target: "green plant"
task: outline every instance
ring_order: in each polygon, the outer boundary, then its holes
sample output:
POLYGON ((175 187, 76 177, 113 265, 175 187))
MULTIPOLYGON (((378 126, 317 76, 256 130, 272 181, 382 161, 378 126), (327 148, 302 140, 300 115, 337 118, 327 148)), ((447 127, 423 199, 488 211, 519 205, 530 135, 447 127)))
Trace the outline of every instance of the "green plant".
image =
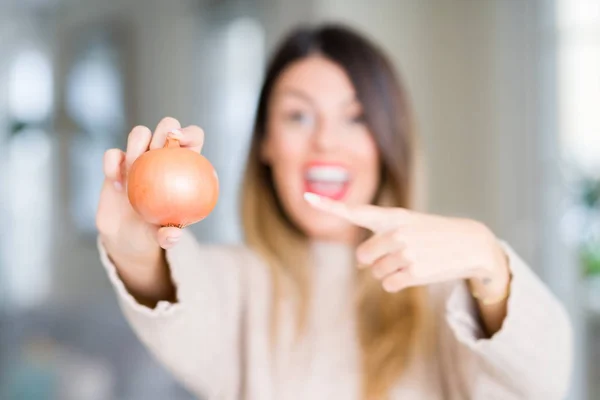
POLYGON ((593 276, 600 275, 600 243, 588 243, 583 246, 580 253, 582 265, 583 265, 584 273, 587 276, 593 276))
POLYGON ((596 178, 588 178, 583 179, 580 183, 579 194, 577 202, 584 212, 586 216, 582 232, 580 248, 580 258, 583 269, 583 273, 587 276, 600 276, 600 177, 596 178))
POLYGON ((581 195, 582 205, 589 209, 596 209, 600 210, 600 179, 587 179, 582 182, 582 190, 581 195))

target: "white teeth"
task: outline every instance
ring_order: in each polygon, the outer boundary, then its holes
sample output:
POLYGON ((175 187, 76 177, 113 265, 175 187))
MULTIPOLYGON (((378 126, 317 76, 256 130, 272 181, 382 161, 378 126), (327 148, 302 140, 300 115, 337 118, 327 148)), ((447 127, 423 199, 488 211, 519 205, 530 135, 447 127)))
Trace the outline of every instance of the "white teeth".
POLYGON ((346 182, 349 178, 349 172, 345 169, 341 167, 333 166, 316 166, 308 169, 305 175, 305 179, 313 181, 336 182, 346 182))

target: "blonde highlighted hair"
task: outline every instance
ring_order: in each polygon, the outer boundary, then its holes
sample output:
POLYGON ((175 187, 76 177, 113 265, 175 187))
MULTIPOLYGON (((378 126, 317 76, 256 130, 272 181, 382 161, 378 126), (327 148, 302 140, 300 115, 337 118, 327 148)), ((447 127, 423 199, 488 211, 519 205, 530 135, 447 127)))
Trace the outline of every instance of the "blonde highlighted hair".
MULTIPOLYGON (((275 341, 280 306, 285 298, 292 297, 297 307, 298 332, 302 332, 307 317, 310 292, 311 278, 308 274, 308 239, 286 214, 278 198, 269 166, 261 161, 260 148, 266 133, 269 97, 279 76, 290 64, 316 53, 333 61, 343 68, 352 82, 363 107, 365 120, 377 144, 381 161, 381 182, 373 204, 409 208, 413 207, 414 187, 415 139, 407 96, 391 65, 380 50, 366 39, 349 28, 337 25, 325 25, 315 28, 303 27, 292 32, 280 45, 270 62, 260 96, 242 192, 242 218, 246 241, 270 266, 273 284, 272 334, 275 341)), ((396 294, 386 293, 368 271, 357 272, 355 293, 356 321, 361 348, 363 399, 382 399, 408 367, 413 349, 424 320, 424 291, 419 288, 411 288, 396 294)))

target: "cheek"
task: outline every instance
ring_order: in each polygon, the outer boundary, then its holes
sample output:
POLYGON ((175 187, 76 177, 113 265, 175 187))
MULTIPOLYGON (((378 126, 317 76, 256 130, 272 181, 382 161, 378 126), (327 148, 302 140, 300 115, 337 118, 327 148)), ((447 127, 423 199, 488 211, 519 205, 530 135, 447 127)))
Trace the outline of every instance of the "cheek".
POLYGON ((347 153, 352 161, 355 176, 354 185, 355 196, 353 196, 356 203, 367 203, 371 201, 375 195, 380 181, 380 158, 376 143, 370 134, 365 134, 353 141, 348 141, 347 153))
POLYGON ((279 196, 286 202, 286 199, 293 195, 292 191, 297 191, 297 186, 299 186, 298 178, 301 174, 302 168, 306 158, 307 146, 307 139, 301 135, 288 134, 284 131, 272 130, 268 141, 266 144, 267 161, 271 168, 279 196))

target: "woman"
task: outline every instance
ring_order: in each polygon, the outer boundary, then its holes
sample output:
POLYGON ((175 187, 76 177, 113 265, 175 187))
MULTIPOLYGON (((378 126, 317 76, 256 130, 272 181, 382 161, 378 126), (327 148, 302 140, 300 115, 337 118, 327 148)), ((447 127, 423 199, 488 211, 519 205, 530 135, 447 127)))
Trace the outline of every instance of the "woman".
POLYGON ((97 216, 101 257, 118 294, 122 309, 140 339, 192 392, 203 398, 228 399, 561 399, 566 393, 571 362, 569 322, 561 306, 516 254, 480 222, 411 212, 415 146, 407 97, 382 53, 364 38, 340 25, 296 30, 282 44, 270 63, 261 93, 243 190, 243 220, 247 243, 246 247, 202 246, 190 234, 176 228, 151 226, 133 212, 123 188, 127 170, 135 159, 149 149, 162 147, 168 134, 193 151, 200 151, 205 135, 195 125, 184 128, 174 118, 163 118, 153 133, 146 127, 135 127, 129 136, 126 151, 109 150, 104 159, 105 180, 97 216))

